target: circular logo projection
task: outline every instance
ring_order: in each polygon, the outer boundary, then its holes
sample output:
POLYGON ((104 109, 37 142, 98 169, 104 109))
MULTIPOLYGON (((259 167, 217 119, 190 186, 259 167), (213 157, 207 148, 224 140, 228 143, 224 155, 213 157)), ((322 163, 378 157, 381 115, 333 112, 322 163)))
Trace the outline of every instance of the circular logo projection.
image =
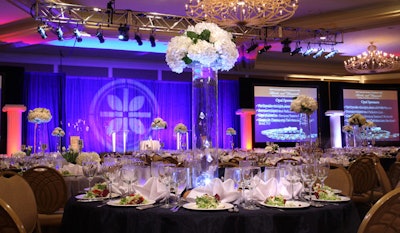
POLYGON ((90 105, 89 117, 89 121, 93 135, 96 141, 105 147, 109 150, 116 149, 116 151, 124 151, 133 149, 137 147, 140 140, 146 138, 150 131, 150 127, 143 124, 154 118, 158 109, 158 104, 154 95, 146 86, 136 81, 126 79, 113 81, 103 86, 94 97, 90 105))

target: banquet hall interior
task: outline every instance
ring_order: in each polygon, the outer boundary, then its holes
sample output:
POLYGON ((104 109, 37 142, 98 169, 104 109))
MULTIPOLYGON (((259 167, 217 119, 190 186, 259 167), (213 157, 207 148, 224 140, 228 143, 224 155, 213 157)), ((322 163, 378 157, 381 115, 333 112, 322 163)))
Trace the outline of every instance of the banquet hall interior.
MULTIPOLYGON (((376 196, 376 190, 372 191, 366 201, 352 197, 350 202, 329 205, 328 215, 340 211, 332 208, 351 209, 354 201, 358 217, 348 214, 349 219, 355 218, 355 225, 350 227, 345 220, 341 229, 330 229, 330 232, 356 232, 367 212, 373 209, 384 194, 396 189, 394 169, 400 158, 397 154, 400 145, 399 114, 400 76, 400 0, 314 0, 260 1, 265 2, 287 2, 291 12, 281 12, 275 15, 290 14, 284 19, 267 18, 266 12, 257 19, 234 20, 220 15, 233 2, 239 8, 248 1, 174 0, 142 1, 116 0, 5 0, 0 5, 0 100, 2 111, 0 118, 0 163, 20 151, 36 154, 64 153, 78 148, 80 152, 95 152, 102 158, 113 156, 152 154, 152 158, 146 157, 146 166, 155 161, 154 154, 162 156, 193 149, 196 143, 194 133, 197 122, 194 115, 194 69, 187 67, 180 72, 174 71, 166 55, 172 38, 182 35, 186 29, 204 21, 214 23, 230 33, 239 55, 232 67, 217 72, 216 114, 217 127, 213 128, 217 139, 213 147, 220 149, 218 162, 227 166, 239 166, 239 159, 250 159, 263 153, 262 167, 273 165, 287 153, 299 152, 302 144, 297 136, 299 123, 298 112, 289 111, 291 100, 299 94, 309 95, 317 101, 316 108, 308 116, 308 136, 318 145, 322 158, 340 161, 351 174, 350 165, 362 154, 378 154, 378 160, 391 183, 391 188, 376 196), (355 114, 363 114, 374 124, 368 132, 373 136, 356 145, 356 138, 345 132, 344 127, 353 124, 348 120, 355 114), (48 109, 52 116, 44 123, 31 121, 28 114, 38 108, 48 109), (208 14, 205 18, 199 12, 207 8, 198 5, 211 3, 208 14), (151 125, 159 118, 166 124, 159 129, 151 125), (179 123, 188 127, 183 135, 177 129, 179 123), (62 131, 62 136, 53 133, 59 127, 62 131), (348 152, 346 165, 342 160, 348 152), (181 139, 186 142, 182 149, 181 139)), ((83 186, 75 187, 76 181, 67 181, 68 197, 78 194, 83 186)), ((71 199, 67 202, 76 213, 87 214, 90 209, 79 209, 79 202, 71 199)), ((66 225, 77 220, 69 215, 61 229, 65 233, 78 231, 66 225)), ((217 226, 218 232, 228 232, 221 226, 217 226)), ((163 210, 148 211, 156 216, 163 210)), ((90 232, 83 225, 79 232, 90 232)), ((242 232, 249 232, 254 229, 244 227, 242 232)), ((377 174, 376 183, 381 182, 381 176, 377 174)), ((317 228, 312 228, 309 232, 318 232, 317 228)), ((323 210, 314 206, 316 213, 323 210)), ((276 229, 270 232, 288 232, 276 229)), ((242 208, 240 214, 248 214, 242 208)), ((110 207, 108 214, 114 214, 110 207)), ((300 228, 292 231, 302 232, 300 228)), ((183 228, 175 232, 184 232, 183 228)))

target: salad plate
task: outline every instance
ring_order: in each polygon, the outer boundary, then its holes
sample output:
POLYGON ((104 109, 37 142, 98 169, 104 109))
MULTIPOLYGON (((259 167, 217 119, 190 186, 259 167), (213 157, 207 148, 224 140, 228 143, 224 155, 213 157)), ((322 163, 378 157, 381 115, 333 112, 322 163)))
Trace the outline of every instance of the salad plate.
POLYGON ((276 205, 270 204, 263 202, 259 202, 259 204, 263 205, 263 206, 276 208, 289 209, 293 209, 306 208, 310 206, 310 204, 306 202, 298 201, 286 201, 284 205, 276 205))
POLYGON ((110 196, 110 194, 109 194, 105 197, 86 197, 86 194, 80 194, 75 196, 75 198, 79 200, 80 201, 101 201, 105 199, 110 198, 115 198, 119 196, 118 194, 114 193, 110 196))
MULTIPOLYGON (((313 195, 311 197, 313 201, 326 202, 345 202, 350 201, 350 198, 346 196, 342 196, 338 195, 337 196, 338 199, 333 199, 335 200, 329 199, 319 199, 315 197, 317 196, 313 195)), ((309 199, 310 197, 311 196, 308 195, 304 196, 304 198, 309 199)))
POLYGON ((195 202, 191 202, 183 205, 183 208, 191 210, 204 211, 212 211, 227 210, 233 208, 233 205, 230 203, 219 203, 217 207, 215 208, 199 208, 196 204, 195 202))
POLYGON ((107 202, 107 205, 111 206, 124 207, 132 207, 145 206, 154 204, 157 201, 151 200, 146 200, 146 202, 145 203, 137 204, 120 204, 120 199, 115 199, 117 200, 112 200, 107 202))

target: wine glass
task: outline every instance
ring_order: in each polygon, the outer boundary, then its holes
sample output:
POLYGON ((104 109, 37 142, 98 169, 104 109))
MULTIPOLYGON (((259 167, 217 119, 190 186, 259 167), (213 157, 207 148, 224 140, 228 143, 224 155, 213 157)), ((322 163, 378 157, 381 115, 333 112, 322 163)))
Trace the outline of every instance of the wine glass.
POLYGON ((177 199, 177 204, 180 205, 182 204, 182 192, 186 189, 187 183, 187 168, 183 167, 175 167, 172 174, 172 182, 174 185, 175 195, 176 193, 177 199))
POLYGON ((173 169, 176 166, 173 164, 160 164, 158 167, 158 175, 160 182, 164 184, 166 187, 167 192, 167 196, 165 198, 164 204, 161 206, 159 207, 166 208, 171 208, 172 206, 172 204, 170 204, 170 192, 172 179, 173 169))
POLYGON ((251 166, 249 167, 243 167, 242 170, 242 176, 244 188, 248 188, 249 198, 245 198, 245 202, 243 207, 246 209, 251 210, 259 209, 260 208, 256 206, 253 201, 254 189, 259 184, 261 177, 260 178, 261 172, 261 171, 260 167, 251 166))
POLYGON ((119 175, 120 170, 116 163, 110 163, 105 161, 101 166, 101 171, 102 175, 106 180, 108 184, 110 194, 109 195, 110 198, 112 198, 112 184, 117 181, 118 177, 119 179, 120 173, 119 175))
POLYGON ((319 161, 316 168, 317 170, 317 176, 318 180, 322 183, 321 184, 322 189, 324 186, 324 182, 328 175, 330 168, 330 164, 328 162, 324 162, 320 161, 320 163, 319 161))
POLYGON ((127 194, 128 195, 132 193, 132 184, 137 181, 137 177, 136 170, 135 166, 131 164, 127 164, 122 167, 120 171, 120 177, 122 181, 128 185, 128 189, 127 194))
POLYGON ((98 162, 91 160, 85 160, 83 161, 82 162, 82 170, 85 177, 87 177, 89 186, 89 190, 92 186, 91 185, 91 183, 94 177, 97 173, 98 169, 98 162))
POLYGON ((301 180, 300 176, 301 176, 297 166, 296 166, 292 164, 287 164, 284 171, 285 175, 285 179, 290 183, 291 191, 291 199, 289 200, 293 200, 295 199, 294 190, 294 184, 300 181, 301 180))
POLYGON ((307 163, 301 165, 301 176, 303 180, 303 181, 307 186, 309 190, 308 195, 309 193, 309 201, 311 204, 312 200, 312 187, 314 183, 317 179, 317 176, 315 166, 314 164, 307 163))

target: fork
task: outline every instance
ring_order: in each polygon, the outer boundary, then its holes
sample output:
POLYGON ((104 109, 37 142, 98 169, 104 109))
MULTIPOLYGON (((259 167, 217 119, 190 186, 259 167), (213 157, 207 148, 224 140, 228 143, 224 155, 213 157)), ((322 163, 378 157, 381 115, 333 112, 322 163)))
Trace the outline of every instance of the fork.
POLYGON ((173 212, 177 212, 182 206, 182 204, 178 204, 180 205, 177 205, 171 208, 170 210, 173 212))

